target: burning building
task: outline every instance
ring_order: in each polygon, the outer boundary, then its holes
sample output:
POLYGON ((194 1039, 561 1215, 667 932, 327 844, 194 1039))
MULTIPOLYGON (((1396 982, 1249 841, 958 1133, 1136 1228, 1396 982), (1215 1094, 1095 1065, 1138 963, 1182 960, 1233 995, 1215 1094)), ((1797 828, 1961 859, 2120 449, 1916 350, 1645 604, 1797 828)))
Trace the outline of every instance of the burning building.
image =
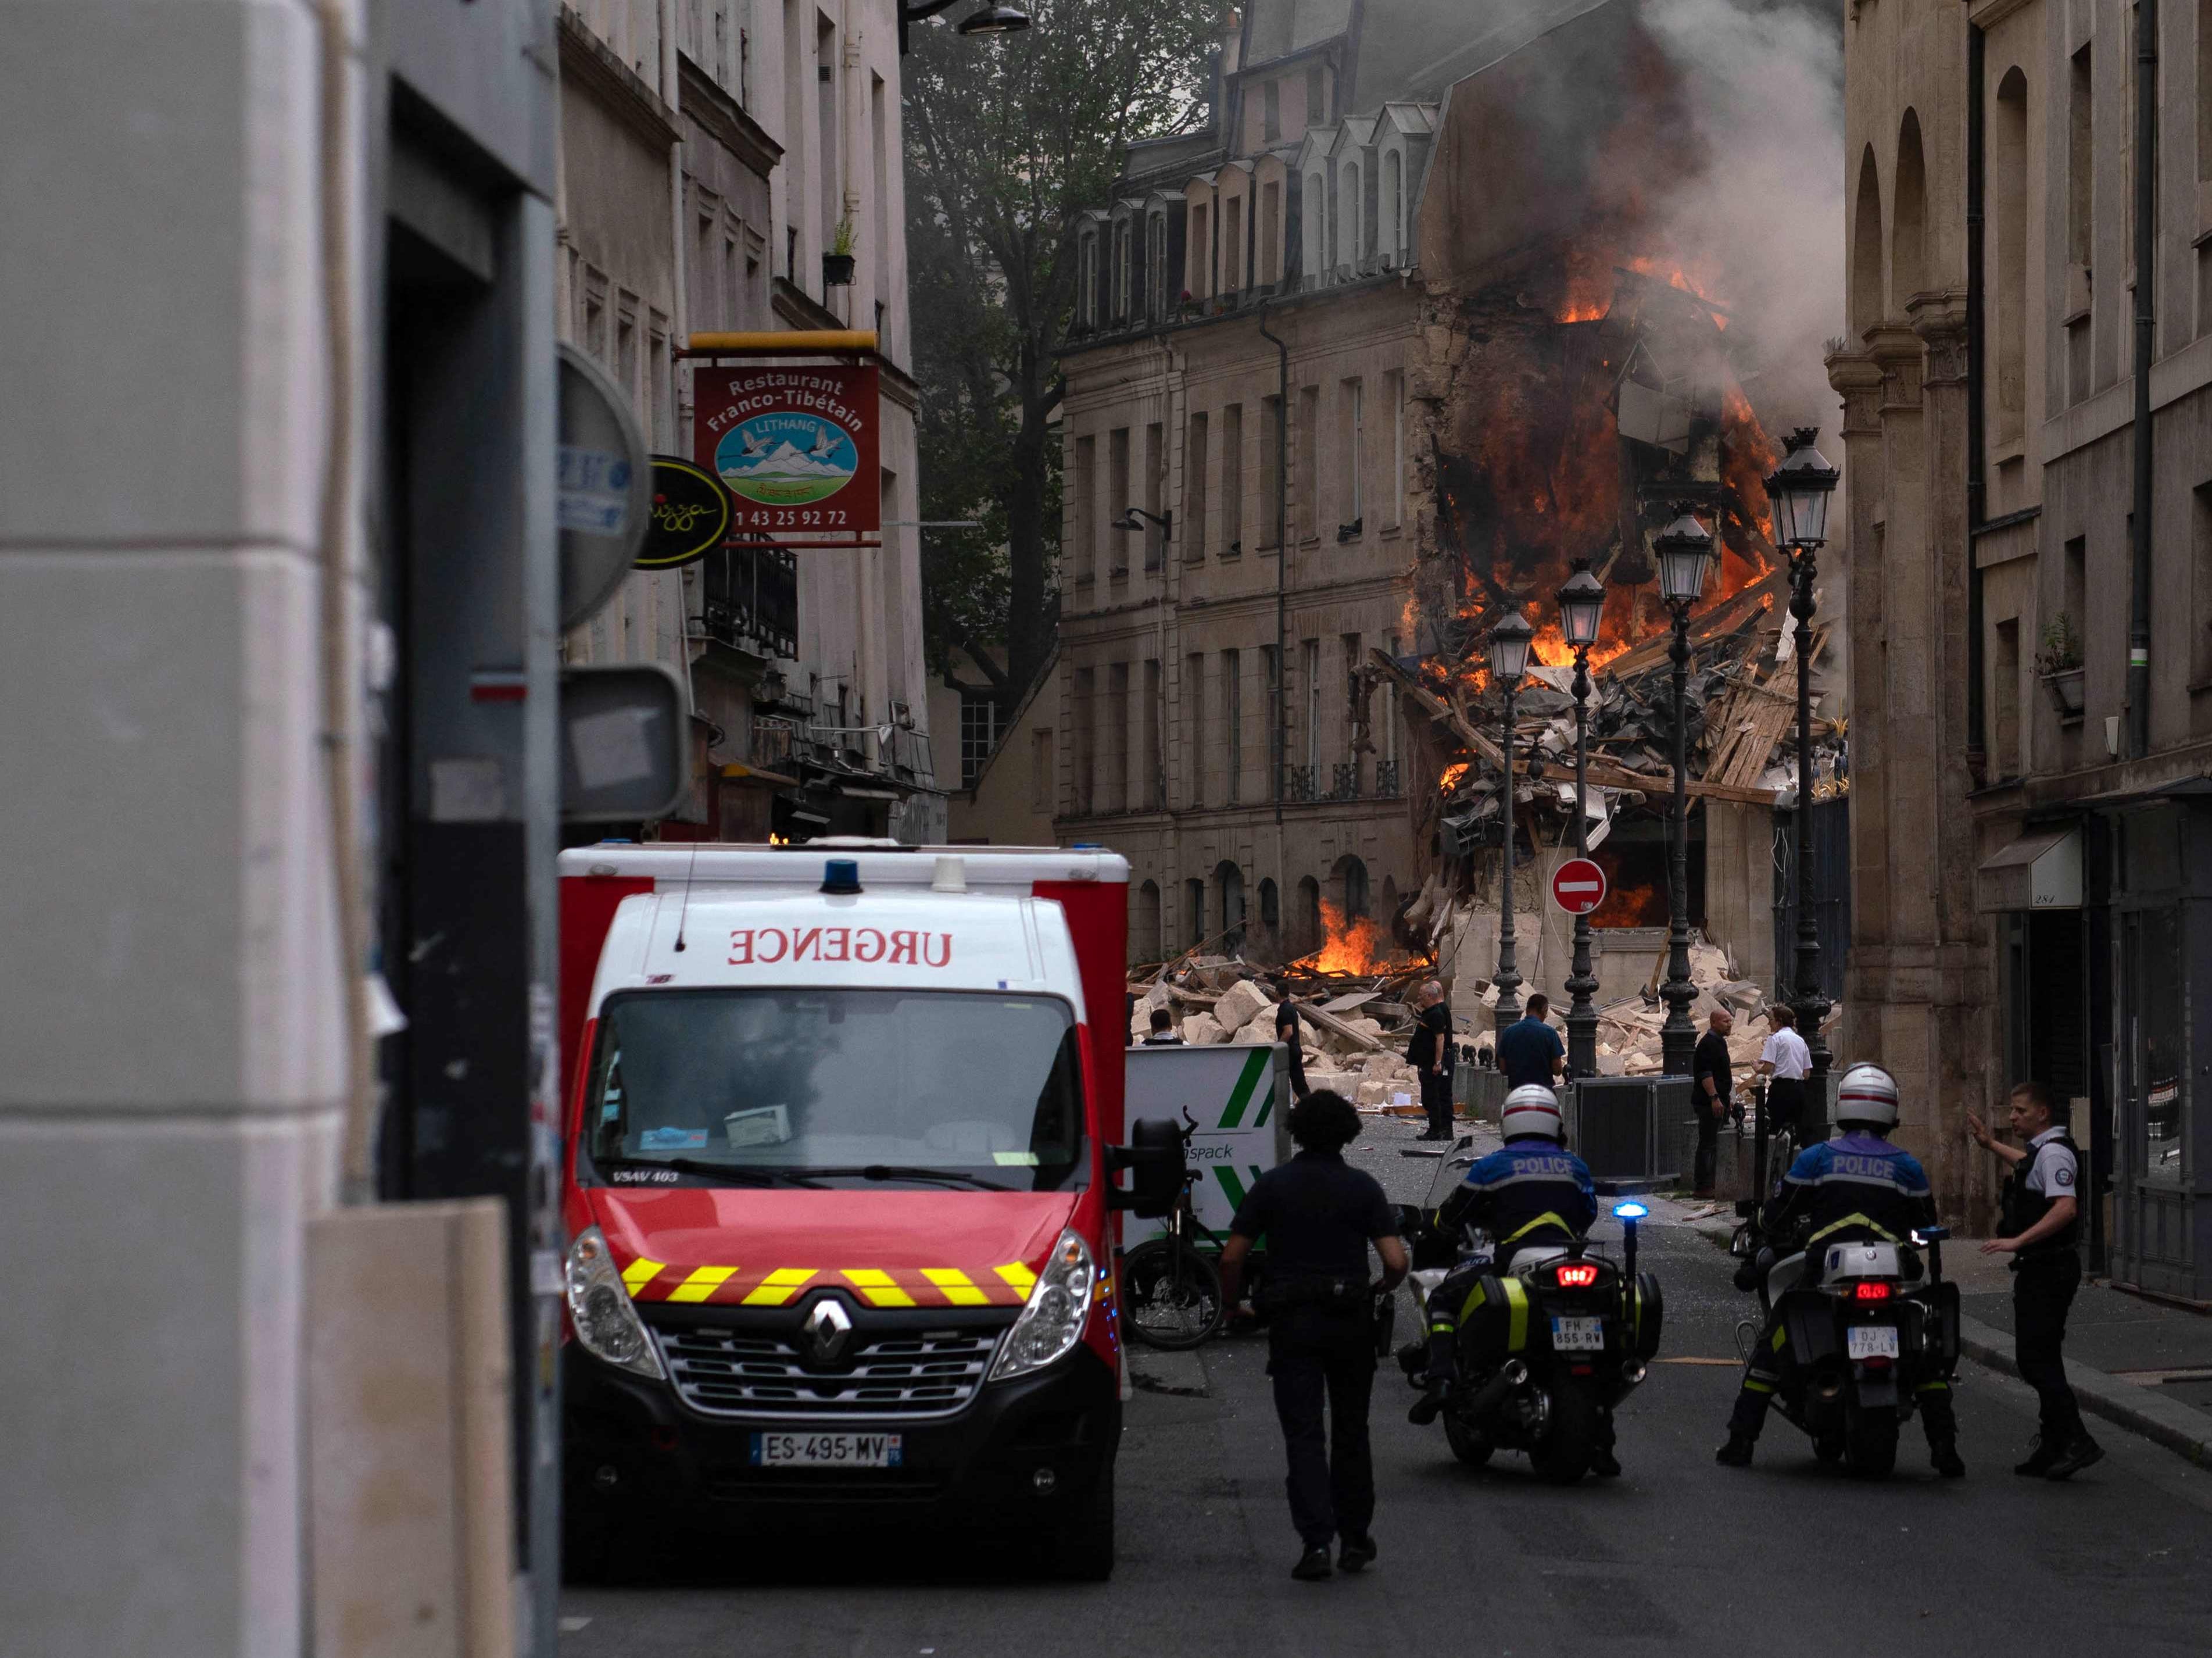
MULTIPOLYGON (((1772 983, 1775 752, 1788 659, 1784 584, 1760 481, 1780 456, 1757 411, 1775 352, 1808 345, 1808 384, 1818 386, 1819 340, 1775 339, 1771 305, 1732 261, 1751 251, 1684 235, 1680 186, 1711 170, 1692 54, 1666 28, 1667 0, 1540 0, 1477 9, 1416 0, 1329 6, 1260 0, 1227 24, 1207 125, 1133 148, 1126 176, 1079 233, 1077 333, 1066 353, 1061 648, 1051 679, 953 815, 955 834, 992 834, 990 801, 1051 802, 1055 835, 1109 843, 1133 860, 1132 951, 1149 961, 1197 947, 1376 966, 1457 948, 1461 975, 1487 975, 1478 917, 1496 908, 1495 850, 1505 832, 1495 740, 1500 715, 1480 666, 1482 635, 1510 608, 1539 628, 1538 670, 1521 704, 1537 768, 1519 779, 1512 831, 1535 852, 1571 844, 1572 811, 1589 810, 1615 876, 1607 985, 1644 978, 1665 907, 1658 803, 1666 786, 1665 628, 1647 538, 1677 503, 1693 502, 1723 549, 1711 595, 1696 616, 1692 917, 1733 949, 1739 972, 1772 983), (1607 581, 1591 801, 1571 798, 1571 716, 1552 595, 1582 557, 1607 581)), ((1534 884, 1522 896, 1522 972, 1556 989, 1566 955, 1541 948, 1534 884)), ((1831 740, 1841 734, 1841 662, 1815 656, 1831 740)))

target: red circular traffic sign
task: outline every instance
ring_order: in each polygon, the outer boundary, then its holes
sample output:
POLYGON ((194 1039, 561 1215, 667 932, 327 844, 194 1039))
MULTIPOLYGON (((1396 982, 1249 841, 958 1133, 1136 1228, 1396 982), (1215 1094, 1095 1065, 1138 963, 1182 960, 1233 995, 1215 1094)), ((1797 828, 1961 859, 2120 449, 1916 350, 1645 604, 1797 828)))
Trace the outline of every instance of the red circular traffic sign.
POLYGON ((1604 870, 1591 859, 1577 857, 1562 863, 1551 879, 1551 893, 1557 905, 1571 915, 1585 915, 1595 910, 1604 900, 1608 889, 1604 870))

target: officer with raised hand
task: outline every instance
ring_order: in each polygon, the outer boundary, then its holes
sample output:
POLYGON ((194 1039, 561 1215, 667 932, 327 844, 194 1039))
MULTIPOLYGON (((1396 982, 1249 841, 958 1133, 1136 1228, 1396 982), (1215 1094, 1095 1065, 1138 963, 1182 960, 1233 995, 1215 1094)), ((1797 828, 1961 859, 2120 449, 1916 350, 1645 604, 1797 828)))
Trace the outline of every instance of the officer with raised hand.
MULTIPOLYGON (((1935 1225, 1936 1217, 1929 1182, 1918 1160, 1886 1138, 1900 1117, 1895 1079, 1877 1065, 1858 1064, 1845 1072, 1838 1087, 1836 1112, 1839 1134, 1801 1152, 1759 1218, 1760 1233, 1779 1247, 1802 1234, 1804 1281, 1817 1283, 1820 1264, 1829 1246, 1856 1241, 1907 1242, 1913 1231, 1935 1225)), ((1782 1373, 1781 1332, 1785 1327, 1778 1299, 1751 1351, 1726 1438, 1715 1457, 1723 1466, 1747 1466, 1782 1373)), ((1933 1468, 1946 1478, 1962 1478, 1966 1470, 1956 1449, 1956 1418, 1947 1380, 1925 1384, 1919 1401, 1933 1468)), ((1756 1255, 1736 1275, 1739 1289, 1753 1289, 1763 1265, 1756 1255)))
MULTIPOLYGON (((1487 1273, 1508 1270, 1514 1256, 1525 1247, 1575 1242, 1586 1235, 1597 1214, 1593 1180, 1586 1163, 1564 1146, 1564 1123, 1556 1093, 1545 1084, 1534 1083, 1515 1088, 1508 1096, 1502 1112, 1503 1147, 1475 1161, 1433 1217, 1437 1229, 1455 1237, 1464 1226, 1479 1226, 1496 1240, 1492 1262, 1465 1261, 1445 1276, 1428 1297, 1429 1352, 1423 1396, 1409 1410, 1409 1421, 1425 1426, 1440 1413, 1457 1381, 1458 1328, 1469 1299, 1487 1273)), ((1602 1419, 1590 1466, 1601 1476, 1619 1475, 1609 1414, 1602 1419)))
POLYGON ((2014 1467, 2017 1474, 2063 1481, 2102 1458, 2102 1449, 2086 1430, 2064 1371, 2062 1352, 2067 1314, 2080 1284, 2078 1154, 2063 1122, 2057 1122, 2054 1098, 2045 1085, 2032 1081, 2015 1086, 2009 1097, 2010 1125, 2024 1143, 2018 1148, 1996 1140, 1979 1115, 1967 1113, 1968 1134, 2011 1167, 2001 1198, 2000 1235, 1983 1245, 1983 1253, 2012 1254, 2017 1368, 2021 1377, 2039 1393, 2039 1435, 2027 1459, 2014 1467))

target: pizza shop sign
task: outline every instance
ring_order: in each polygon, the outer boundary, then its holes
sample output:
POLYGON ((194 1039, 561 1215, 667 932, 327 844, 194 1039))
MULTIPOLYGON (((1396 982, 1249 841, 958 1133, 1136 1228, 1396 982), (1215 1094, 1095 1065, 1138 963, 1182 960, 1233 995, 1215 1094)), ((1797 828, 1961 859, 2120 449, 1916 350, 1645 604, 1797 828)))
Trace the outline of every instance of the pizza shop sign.
POLYGON ((695 373, 696 460, 725 484, 733 499, 733 534, 874 533, 881 528, 878 424, 880 371, 875 364, 869 365, 699 369, 695 373))

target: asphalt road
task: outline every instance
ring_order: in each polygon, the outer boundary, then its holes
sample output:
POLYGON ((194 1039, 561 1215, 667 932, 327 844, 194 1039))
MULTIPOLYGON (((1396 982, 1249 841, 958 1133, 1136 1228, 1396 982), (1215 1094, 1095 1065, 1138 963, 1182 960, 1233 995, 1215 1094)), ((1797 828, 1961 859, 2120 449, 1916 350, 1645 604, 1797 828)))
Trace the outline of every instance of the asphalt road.
MULTIPOLYGON (((1202 1395, 1140 1390, 1130 1406, 1119 1469, 1119 1567, 1110 1585, 1039 1582, 1005 1545, 984 1536, 841 1533, 776 1539, 708 1537, 637 1587, 570 1589, 563 1597, 563 1658, 678 1658, 770 1654, 787 1658, 963 1658, 975 1655, 1254 1658, 1311 1654, 1588 1655, 1598 1641, 1643 1653, 1875 1654, 2203 1654, 2212 1626, 2212 1475, 2105 1424, 2106 1461, 2065 1486, 2011 1475, 2033 1430, 2033 1397, 2019 1384, 1969 1362, 1959 1393, 1966 1481, 1936 1481, 1916 1422, 1906 1429, 1895 1478, 1867 1485, 1816 1465, 1805 1440, 1777 1416, 1749 1472, 1711 1461, 1736 1385, 1732 1331, 1747 1302, 1730 1288, 1729 1259, 1662 1201, 1643 1232, 1645 1262, 1662 1274, 1668 1303, 1662 1361, 1620 1413, 1621 1479, 1558 1490, 1535 1483, 1517 1454, 1472 1471, 1454 1462, 1438 1430, 1404 1421, 1410 1393, 1392 1367, 1378 1374, 1374 1422, 1381 1560, 1367 1576, 1298 1584, 1261 1338, 1218 1341, 1182 1371, 1202 1395)), ((1356 1155, 1399 1198, 1419 1199, 1435 1166, 1398 1155, 1413 1131, 1378 1123, 1356 1155)))

